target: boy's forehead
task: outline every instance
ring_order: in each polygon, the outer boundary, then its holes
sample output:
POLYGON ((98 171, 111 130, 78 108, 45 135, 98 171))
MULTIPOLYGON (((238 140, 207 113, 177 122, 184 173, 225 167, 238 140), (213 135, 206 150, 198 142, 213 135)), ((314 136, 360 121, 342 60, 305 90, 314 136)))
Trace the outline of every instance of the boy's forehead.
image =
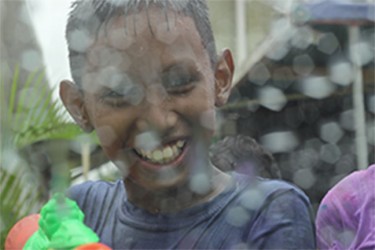
POLYGON ((185 60, 186 61, 195 61, 201 64, 210 64, 207 52, 204 48, 199 34, 192 18, 183 14, 177 14, 172 10, 164 11, 158 8, 154 7, 148 10, 144 10, 137 13, 130 13, 127 15, 121 15, 113 17, 108 23, 102 26, 94 43, 87 51, 87 57, 88 67, 92 70, 108 65, 117 66, 123 70, 127 70, 137 63, 137 59, 150 55, 148 63, 154 67, 161 66, 156 64, 171 64, 175 61, 185 60))
POLYGON ((137 12, 131 12, 126 15, 122 14, 115 16, 109 20, 106 24, 102 26, 99 32, 99 41, 104 42, 114 48, 121 50, 125 50, 135 43, 139 43, 141 40, 148 39, 155 39, 162 43, 169 45, 174 43, 178 38, 185 34, 189 34, 194 39, 201 39, 194 22, 192 18, 183 14, 170 9, 163 10, 157 7, 149 7, 148 9, 137 12))

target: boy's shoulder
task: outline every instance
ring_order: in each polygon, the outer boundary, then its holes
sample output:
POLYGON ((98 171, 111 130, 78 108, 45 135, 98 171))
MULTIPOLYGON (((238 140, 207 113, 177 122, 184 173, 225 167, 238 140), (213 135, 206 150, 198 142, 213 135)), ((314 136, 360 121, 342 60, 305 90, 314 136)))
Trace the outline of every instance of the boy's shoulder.
POLYGON ((305 207, 310 207, 310 200, 306 194, 298 187, 286 181, 277 179, 269 179, 258 177, 252 180, 245 176, 240 174, 234 174, 234 178, 237 180, 238 186, 242 187, 238 197, 238 201, 243 205, 247 206, 251 210, 261 210, 268 207, 272 204, 278 204, 284 201, 298 201, 305 205, 305 207))
POLYGON ((298 187, 293 184, 283 180, 277 179, 269 179, 261 177, 258 177, 251 179, 249 177, 242 174, 235 173, 233 176, 239 184, 239 185, 244 186, 245 190, 256 190, 260 192, 265 196, 271 196, 284 193, 286 192, 290 192, 294 193, 304 199, 308 200, 308 198, 304 192, 298 187))
POLYGON ((87 206, 87 203, 91 203, 103 204, 106 200, 110 199, 111 200, 116 198, 114 197, 124 196, 125 192, 124 185, 122 180, 118 180, 114 182, 100 181, 87 181, 83 183, 70 187, 67 193, 68 197, 76 201, 81 208, 87 206))

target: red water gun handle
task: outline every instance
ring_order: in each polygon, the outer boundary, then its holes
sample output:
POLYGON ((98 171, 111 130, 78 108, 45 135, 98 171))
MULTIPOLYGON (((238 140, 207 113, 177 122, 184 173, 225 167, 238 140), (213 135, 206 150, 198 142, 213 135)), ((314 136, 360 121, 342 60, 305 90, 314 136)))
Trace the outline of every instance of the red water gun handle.
POLYGON ((26 217, 25 217, 16 223, 11 229, 8 235, 7 236, 5 243, 5 250, 22 250, 28 239, 37 231, 39 227, 38 223, 40 216, 39 214, 33 214, 26 217))

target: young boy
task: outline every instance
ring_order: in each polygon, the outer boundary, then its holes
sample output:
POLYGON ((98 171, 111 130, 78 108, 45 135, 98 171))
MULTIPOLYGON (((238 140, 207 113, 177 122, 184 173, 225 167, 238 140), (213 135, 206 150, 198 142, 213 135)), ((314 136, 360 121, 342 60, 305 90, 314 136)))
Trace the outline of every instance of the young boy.
POLYGON ((97 233, 102 242, 115 249, 223 249, 244 248, 267 249, 315 249, 314 232, 308 199, 301 191, 283 182, 273 181, 250 182, 246 176, 225 174, 211 164, 208 155, 208 149, 215 125, 215 108, 225 104, 230 91, 234 67, 230 50, 225 50, 217 57, 205 0, 81 0, 74 3, 67 27, 67 37, 72 75, 75 82, 63 81, 60 87, 60 94, 64 104, 77 123, 87 132, 95 130, 105 154, 123 172, 123 180, 114 183, 90 182, 73 187, 68 194, 76 201, 85 214, 85 223, 97 233))

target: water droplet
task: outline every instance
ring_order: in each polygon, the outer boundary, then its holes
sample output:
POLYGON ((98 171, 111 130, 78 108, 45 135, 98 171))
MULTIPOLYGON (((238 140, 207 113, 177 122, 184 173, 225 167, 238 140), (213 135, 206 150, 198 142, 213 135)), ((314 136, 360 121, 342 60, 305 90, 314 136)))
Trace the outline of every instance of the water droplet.
POLYGON ((202 125, 206 128, 211 129, 209 130, 214 130, 216 126, 215 119, 215 111, 213 110, 208 110, 203 112, 202 112, 200 116, 200 121, 202 125))
POLYGON ((192 191, 198 194, 205 194, 210 190, 211 186, 208 176, 204 173, 197 173, 192 176, 190 180, 189 186, 192 191))
POLYGON ((332 94, 335 89, 335 86, 325 77, 311 76, 313 77, 308 77, 302 80, 299 84, 300 91, 305 95, 316 99, 321 99, 327 97, 332 94))
POLYGON ((314 62, 308 54, 305 54, 297 56, 293 59, 293 69, 296 73, 300 75, 305 76, 309 75, 314 70, 315 66, 314 62))
POLYGON ((135 147, 140 148, 147 150, 152 150, 158 147, 159 147, 161 142, 159 137, 155 132, 151 131, 146 131, 136 136, 135 141, 135 147))
POLYGON ((275 111, 279 111, 286 105, 287 101, 287 99, 282 91, 279 89, 271 87, 263 87, 259 92, 259 101, 261 105, 271 110, 275 111))
POLYGON ((258 85, 262 85, 267 82, 268 79, 270 79, 270 73, 266 65, 262 63, 259 63, 252 68, 248 75, 249 82, 250 81, 258 85))
POLYGON ((34 50, 28 50, 24 52, 23 51, 21 58, 21 64, 23 68, 31 72, 33 72, 39 69, 43 66, 42 57, 38 51, 34 50))
POLYGON ((261 191, 256 188, 252 188, 245 192, 240 198, 241 200, 241 204, 246 208, 250 210, 255 210, 259 208, 263 203, 264 198, 262 193, 261 192, 261 191))
MULTIPOLYGON (((122 177, 126 177, 129 173, 129 166, 125 163, 127 162, 121 161, 115 161, 113 162, 116 167, 120 170, 122 177)), ((108 171, 114 172, 114 169, 112 168, 108 171)))
POLYGON ((294 36, 292 36, 291 41, 292 46, 293 46, 299 49, 304 50, 306 49, 313 43, 314 39, 314 35, 312 30, 308 27, 302 27, 297 29, 294 36))
POLYGON ((87 143, 91 146, 90 147, 89 152, 93 152, 97 147, 92 141, 90 136, 86 135, 82 135, 77 137, 72 141, 70 142, 69 149, 78 154, 81 154, 82 152, 82 144, 87 143))
POLYGON ((343 155, 335 165, 335 173, 340 175, 342 174, 346 175, 357 168, 355 166, 356 162, 355 158, 353 155, 349 154, 345 155, 343 155))
POLYGON ((89 51, 87 57, 88 57, 88 61, 95 67, 102 67, 110 65, 115 67, 116 66, 120 65, 122 62, 122 58, 121 54, 117 51, 113 49, 103 46, 95 46, 94 48, 89 51))
POLYGON ((339 147, 335 144, 326 144, 322 146, 320 152, 320 158, 321 160, 330 164, 333 164, 338 161, 341 156, 341 151, 339 147))
POLYGON ((355 44, 353 44, 350 48, 351 54, 352 54, 357 57, 357 60, 353 61, 354 65, 357 61, 359 65, 357 66, 362 66, 367 64, 373 60, 374 58, 374 52, 371 45, 367 42, 366 41, 362 41, 355 44))
POLYGON ((279 132, 275 132, 264 135, 260 138, 260 142, 273 153, 275 153, 288 152, 293 150, 299 144, 298 139, 294 133, 290 131, 281 131, 279 132))
POLYGON ((330 55, 339 48, 339 43, 336 37, 333 33, 325 33, 324 35, 323 33, 319 40, 317 45, 317 49, 329 55, 330 55))
POLYGON ((177 38, 179 37, 179 33, 176 27, 175 20, 176 22, 176 18, 169 18, 167 22, 167 20, 163 22, 158 24, 155 28, 155 37, 160 41, 166 44, 170 44, 174 43, 177 38))
POLYGON ((93 40, 89 34, 89 32, 84 30, 75 30, 68 34, 67 40, 69 41, 70 47, 71 50, 83 53, 92 45, 94 41, 93 40))
POLYGON ((323 140, 332 144, 336 144, 342 137, 343 136, 343 132, 340 126, 335 122, 328 122, 320 126, 320 138, 323 140))
POLYGON ((331 81, 339 85, 343 86, 347 86, 352 82, 354 73, 353 72, 352 67, 350 63, 345 61, 340 61, 333 64, 329 67, 330 76, 329 77, 331 81))
POLYGON ((287 67, 282 67, 275 69, 273 72, 273 79, 275 79, 275 82, 274 80, 273 85, 277 87, 282 89, 286 89, 294 82, 295 78, 293 73, 291 69, 287 67))
POLYGON ((316 181, 316 178, 314 174, 311 169, 306 168, 304 169, 300 169, 296 171, 293 177, 293 182, 297 185, 303 189, 308 189, 312 187, 316 181))
POLYGON ((285 42, 279 42, 279 43, 272 47, 266 54, 266 56, 270 59, 277 61, 280 60, 286 56, 290 49, 289 45, 285 42))
POLYGON ((355 127, 354 122, 354 111, 352 109, 344 111, 340 114, 340 118, 339 119, 341 127, 345 129, 350 131, 354 131, 355 127))
POLYGON ((154 105, 161 105, 167 97, 168 95, 164 87, 160 84, 152 84, 148 86, 148 92, 146 93, 150 93, 145 96, 148 102, 154 105), (153 94, 150 94, 151 93, 153 94))
POLYGON ((239 206, 235 206, 237 207, 232 207, 228 212, 226 216, 226 221, 230 224, 236 227, 240 227, 243 226, 248 223, 248 222, 250 218, 248 211, 246 211, 243 207, 239 206))

